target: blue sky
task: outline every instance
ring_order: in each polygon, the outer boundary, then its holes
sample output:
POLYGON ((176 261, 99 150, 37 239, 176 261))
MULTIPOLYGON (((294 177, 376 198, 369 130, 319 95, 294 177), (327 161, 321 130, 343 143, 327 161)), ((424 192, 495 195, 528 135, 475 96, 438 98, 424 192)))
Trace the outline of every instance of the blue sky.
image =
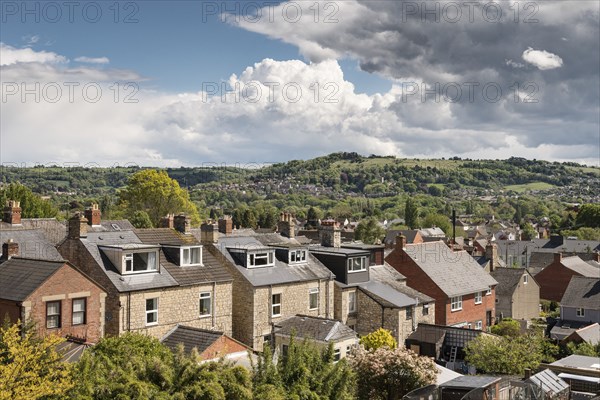
POLYGON ((532 3, 535 7, 518 9, 504 0, 497 3, 504 15, 496 21, 483 0, 469 20, 466 7, 458 19, 449 0, 430 3, 438 7, 432 20, 416 1, 319 0, 266 2, 196 1, 76 2, 71 22, 64 2, 3 2, 0 28, 2 87, 0 153, 3 163, 66 162, 109 164, 131 162, 147 165, 196 165, 205 162, 266 162, 313 157, 335 151, 352 151, 409 157, 437 157, 504 158, 512 156, 598 164, 600 135, 599 76, 599 3, 586 1, 532 3), (226 82, 246 94, 258 88, 257 102, 204 93, 208 82, 226 82), (90 102, 79 89, 91 84, 103 89, 99 101, 90 102), (124 83, 136 84, 135 104, 123 103, 124 83), (67 99, 65 81, 78 83, 73 101, 67 99), (37 85, 41 102, 21 89, 37 85), (59 100, 49 99, 56 85, 63 89, 59 100), (120 98, 112 97, 115 82, 119 82, 120 98), (300 90, 297 102, 285 96, 300 90), (265 94, 277 83, 273 100, 265 94), (85 150, 92 143, 95 150, 91 156, 85 150), (497 99, 490 99, 496 90, 502 91, 497 99), (458 87, 462 94, 450 101, 458 87), (467 91, 476 87, 472 100, 467 91), (303 17, 293 19, 299 9, 303 17), (293 92, 281 92, 290 85, 293 92), (260 18, 254 13, 262 6, 260 18))

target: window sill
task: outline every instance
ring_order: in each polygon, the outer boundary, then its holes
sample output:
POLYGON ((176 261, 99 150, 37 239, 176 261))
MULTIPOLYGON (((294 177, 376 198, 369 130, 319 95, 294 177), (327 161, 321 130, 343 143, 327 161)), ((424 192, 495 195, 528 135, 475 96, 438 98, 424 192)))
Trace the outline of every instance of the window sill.
POLYGON ((280 318, 281 316, 281 314, 277 314, 279 315, 272 315, 271 318, 280 318))
POLYGON ((473 304, 477 305, 481 305, 483 303, 481 302, 476 302, 473 304))
POLYGON ((458 309, 451 309, 451 312, 457 312, 462 311, 462 308, 458 309))
POLYGON ((78 324, 73 324, 70 326, 84 326, 88 323, 80 323, 78 324))
POLYGON ((200 314, 199 319, 205 319, 213 316, 211 315, 213 314, 208 314, 204 315, 201 315, 200 314))
POLYGON ((146 323, 145 326, 149 327, 153 326, 157 326, 158 324, 158 322, 154 322, 156 323, 146 323))

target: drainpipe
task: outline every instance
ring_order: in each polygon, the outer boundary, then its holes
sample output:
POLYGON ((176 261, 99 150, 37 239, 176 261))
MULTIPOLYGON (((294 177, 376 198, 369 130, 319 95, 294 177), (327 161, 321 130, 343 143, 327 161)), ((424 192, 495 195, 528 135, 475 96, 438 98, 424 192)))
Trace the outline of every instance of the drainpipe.
POLYGON ((213 294, 211 298, 212 300, 212 324, 213 328, 215 327, 216 323, 216 282, 213 282, 213 288, 212 292, 213 294))
POLYGON ((131 331, 130 324, 131 326, 131 320, 130 316, 131 308, 131 292, 128 292, 128 298, 127 302, 128 306, 127 311, 127 331, 131 331))

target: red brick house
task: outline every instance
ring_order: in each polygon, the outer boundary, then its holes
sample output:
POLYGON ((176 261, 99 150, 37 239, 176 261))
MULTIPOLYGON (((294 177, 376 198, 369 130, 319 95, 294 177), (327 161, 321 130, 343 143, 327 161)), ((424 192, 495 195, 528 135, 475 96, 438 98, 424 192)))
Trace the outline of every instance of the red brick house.
POLYGON ((95 343, 104 336, 105 304, 106 293, 104 289, 68 262, 11 257, 0 265, 0 316, 3 320, 7 315, 11 323, 29 320, 33 321, 40 336, 52 334, 68 337, 87 343, 95 343))
POLYGON ((161 338, 161 342, 173 351, 177 351, 178 346, 183 346, 184 352, 189 354, 195 348, 203 361, 218 360, 216 359, 225 358, 229 360, 235 360, 247 357, 250 348, 227 335, 222 332, 214 331, 186 326, 178 325, 161 338))
POLYGON ((535 275, 535 279, 540 286, 540 298, 546 300, 560 302, 573 276, 578 276, 594 278, 600 278, 600 270, 587 263, 577 256, 565 257, 560 253, 555 253, 553 262, 546 267, 540 272, 535 275))
POLYGON ((385 261, 407 278, 406 284, 410 287, 435 299, 435 324, 472 328, 484 330, 492 324, 495 318, 495 287, 498 283, 465 251, 453 251, 441 241, 418 244, 405 245, 405 239, 401 236, 397 241, 395 249, 386 257, 385 261))

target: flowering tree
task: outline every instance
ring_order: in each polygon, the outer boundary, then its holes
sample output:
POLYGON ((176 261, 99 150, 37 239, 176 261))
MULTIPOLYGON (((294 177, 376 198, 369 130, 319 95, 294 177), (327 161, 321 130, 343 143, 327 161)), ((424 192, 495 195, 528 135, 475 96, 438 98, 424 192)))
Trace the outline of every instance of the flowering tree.
POLYGON ((382 328, 360 338, 360 344, 364 346, 366 350, 374 350, 382 347, 386 347, 390 349, 394 349, 397 347, 397 343, 390 331, 382 328))
POLYGON ((429 358, 420 356, 409 350, 402 348, 391 349, 387 347, 382 347, 372 350, 367 350, 362 347, 355 351, 348 359, 357 376, 357 399, 362 400, 396 400, 401 398, 410 391, 436 382, 437 370, 434 361, 429 358))

